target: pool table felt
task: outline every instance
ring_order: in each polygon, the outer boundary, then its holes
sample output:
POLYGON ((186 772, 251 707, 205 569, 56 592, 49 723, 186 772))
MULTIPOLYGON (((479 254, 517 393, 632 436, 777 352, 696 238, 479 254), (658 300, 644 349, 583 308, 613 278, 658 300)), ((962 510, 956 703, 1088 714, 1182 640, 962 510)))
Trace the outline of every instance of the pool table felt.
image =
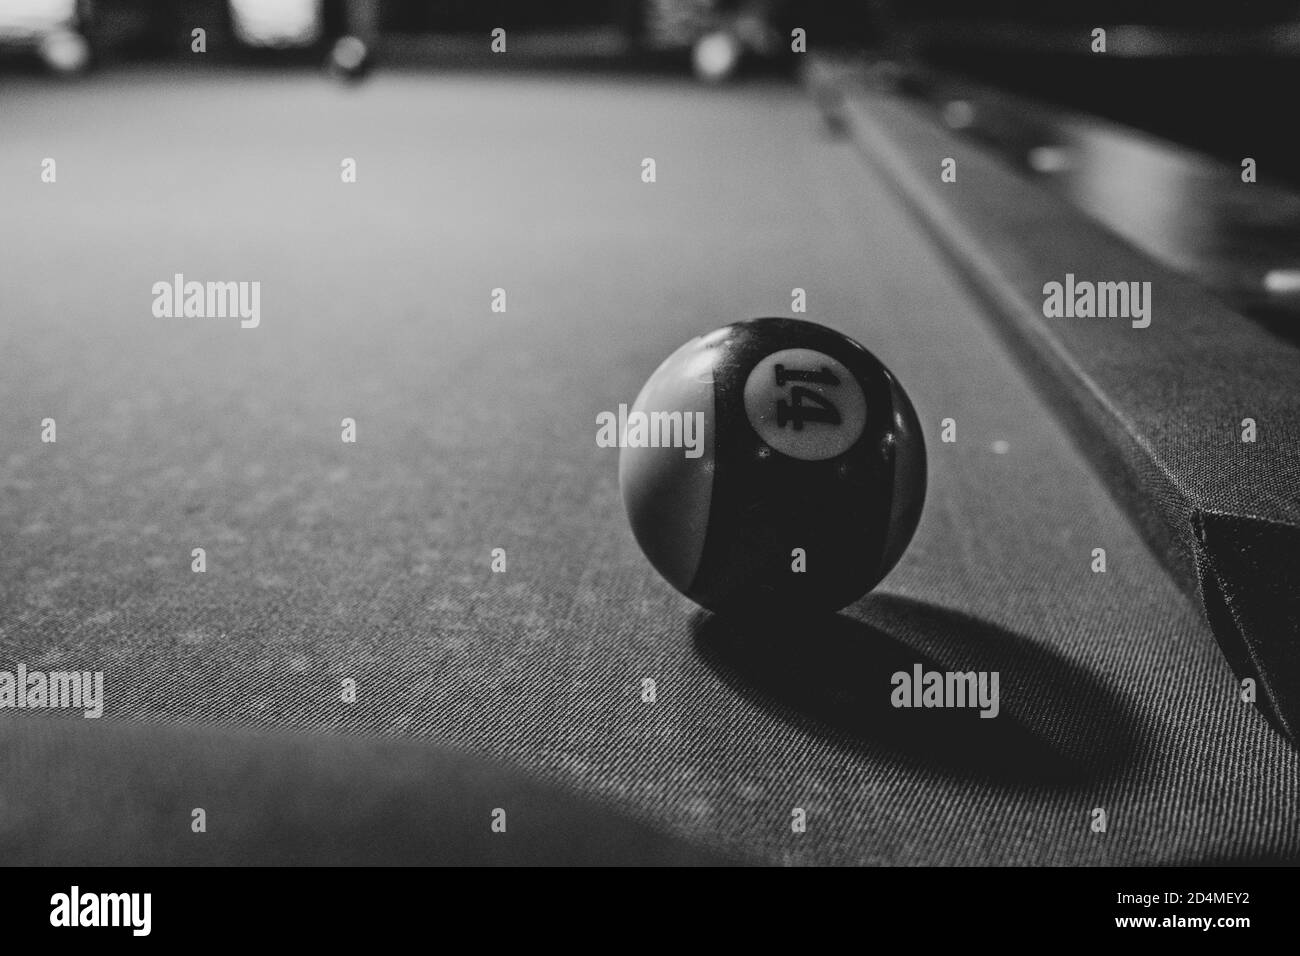
POLYGON ((776 83, 710 91, 670 80, 381 73, 356 90, 302 75, 210 73, 187 79, 139 70, 55 89, 16 81, 3 106, 0 308, 0 665, 104 670, 110 721, 403 739, 499 761, 583 794, 667 835, 745 858, 794 863, 1173 863, 1297 858, 1297 755, 1237 693, 1198 607, 1180 592, 989 328, 957 276, 850 144, 826 134, 802 92, 776 83), (595 446, 596 414, 630 401, 657 362, 688 337, 739 318, 788 311, 792 287, 808 289, 809 317, 856 336, 896 372, 914 400, 930 445, 930 490, 913 546, 875 594, 841 615, 789 633, 744 633, 704 615, 657 577, 636 548, 618 500, 615 451, 595 446), (892 671, 917 663, 1001 672, 1000 718, 883 710, 892 671), (154 319, 149 288, 178 271, 198 280, 244 278, 263 282, 263 324, 249 331, 230 320, 154 319), (58 186, 38 182, 42 157, 58 158, 58 186), (359 182, 339 184, 342 157, 358 159, 359 182), (935 440, 943 417, 958 420, 957 443, 935 440), (45 416, 58 420, 57 445, 37 440, 45 416), (357 444, 339 442, 343 417, 358 420, 357 444), (1091 549, 1107 549, 1107 574, 1089 572, 1091 549), (207 548, 208 572, 190 572, 191 548, 207 548), (340 681, 357 679, 359 702, 340 703, 340 681), (790 832, 793 807, 809 811, 808 833, 790 832), (508 289, 508 312, 489 311, 494 287, 508 289), (640 182, 644 156, 658 160, 658 182, 640 182), (492 548, 507 550, 507 573, 489 571, 492 548), (1104 836, 1088 828, 1097 806, 1111 819, 1104 836), (642 678, 656 679, 658 702, 641 702, 642 678))

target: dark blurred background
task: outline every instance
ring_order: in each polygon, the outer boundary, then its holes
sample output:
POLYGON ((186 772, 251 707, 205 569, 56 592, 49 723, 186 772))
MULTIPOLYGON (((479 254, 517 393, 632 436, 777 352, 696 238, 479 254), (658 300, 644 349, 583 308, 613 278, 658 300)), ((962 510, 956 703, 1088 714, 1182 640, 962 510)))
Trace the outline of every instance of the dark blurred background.
MULTIPOLYGON (((789 29, 805 28, 810 50, 864 50, 919 61, 1056 104, 1118 120, 1232 160, 1250 147, 1271 157, 1293 183, 1300 183, 1300 145, 1283 91, 1297 89, 1300 42, 1300 3, 1290 0, 1204 5, 1167 1, 1045 4, 1023 0, 879 0, 792 2, 741 0, 554 0, 545 4, 508 0, 0 0, 0 71, 43 69, 42 32, 62 22, 88 42, 86 61, 101 68, 136 60, 188 57, 192 28, 207 30, 205 63, 256 62, 299 64, 318 61, 340 34, 370 31, 388 66, 471 64, 488 56, 485 35, 497 25, 508 28, 512 51, 527 55, 533 67, 551 64, 731 74, 790 70, 789 29), (743 58, 713 47, 713 59, 701 63, 697 45, 712 33, 727 30, 740 35, 743 58), (1090 51, 1088 33, 1099 25, 1107 30, 1107 55, 1090 51)), ((84 67, 67 45, 51 55, 84 67)))

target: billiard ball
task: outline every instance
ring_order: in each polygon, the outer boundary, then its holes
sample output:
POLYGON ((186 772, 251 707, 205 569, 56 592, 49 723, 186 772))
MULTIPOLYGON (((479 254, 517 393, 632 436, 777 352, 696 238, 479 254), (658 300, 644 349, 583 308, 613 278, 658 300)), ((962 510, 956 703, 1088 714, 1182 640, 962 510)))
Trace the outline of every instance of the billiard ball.
POLYGON ((917 414, 897 378, 862 345, 837 331, 804 320, 761 318, 729 325, 688 342, 670 355, 648 379, 620 427, 619 485, 634 536, 652 565, 676 588, 710 611, 737 614, 803 613, 839 610, 858 599, 890 572, 909 542, 920 517, 926 485, 926 453, 917 414))
POLYGON ((351 35, 343 35, 333 44, 327 59, 327 68, 331 74, 348 81, 360 80, 368 74, 372 65, 372 57, 370 49, 361 38, 351 35))
POLYGON ((70 29, 58 29, 44 36, 38 46, 38 56, 52 72, 63 75, 79 74, 87 70, 91 60, 91 49, 89 43, 82 34, 70 29))
POLYGON ((707 82, 716 83, 728 79, 736 72, 744 51, 741 41, 734 32, 727 30, 719 30, 705 34, 696 41, 692 49, 692 65, 694 73, 698 78, 707 82))

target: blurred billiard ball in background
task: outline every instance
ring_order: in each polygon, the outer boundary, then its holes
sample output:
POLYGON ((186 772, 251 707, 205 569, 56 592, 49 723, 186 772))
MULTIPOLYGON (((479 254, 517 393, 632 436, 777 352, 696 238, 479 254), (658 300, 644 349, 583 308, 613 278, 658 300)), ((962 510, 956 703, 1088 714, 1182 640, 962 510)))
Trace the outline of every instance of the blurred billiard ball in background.
POLYGON ((326 62, 326 68, 330 74, 346 81, 357 81, 368 75, 373 63, 373 55, 371 49, 361 38, 351 35, 345 35, 338 38, 331 47, 326 62))

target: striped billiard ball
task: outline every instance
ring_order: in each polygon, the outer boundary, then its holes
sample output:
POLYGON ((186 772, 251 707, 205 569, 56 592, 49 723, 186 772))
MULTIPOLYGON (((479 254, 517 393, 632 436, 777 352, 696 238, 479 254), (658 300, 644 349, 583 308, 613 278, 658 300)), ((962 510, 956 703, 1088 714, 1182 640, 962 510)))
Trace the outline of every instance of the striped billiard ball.
POLYGON ((863 346, 839 332, 804 320, 762 318, 733 324, 690 341, 669 356, 649 378, 626 417, 619 464, 620 489, 635 537, 652 564, 673 586, 710 611, 735 614, 802 613, 843 609, 876 585, 898 561, 918 524, 925 493, 926 454, 917 414, 897 378, 863 346))

